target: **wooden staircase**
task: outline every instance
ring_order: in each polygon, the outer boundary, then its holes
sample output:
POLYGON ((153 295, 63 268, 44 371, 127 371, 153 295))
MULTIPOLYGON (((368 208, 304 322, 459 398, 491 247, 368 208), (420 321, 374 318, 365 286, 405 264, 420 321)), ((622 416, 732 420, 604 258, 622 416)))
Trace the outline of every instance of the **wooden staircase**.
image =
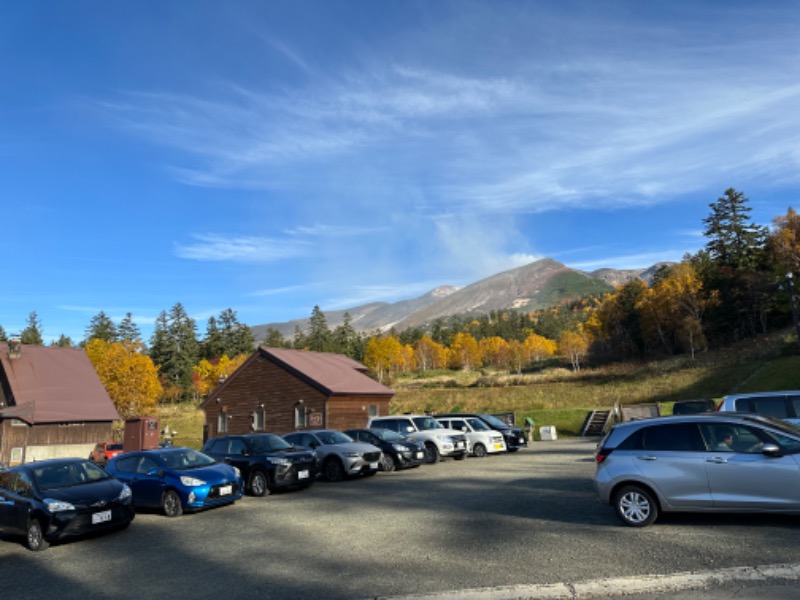
POLYGON ((581 436, 586 437, 599 437, 603 435, 612 412, 611 410, 594 410, 588 414, 581 431, 581 436))

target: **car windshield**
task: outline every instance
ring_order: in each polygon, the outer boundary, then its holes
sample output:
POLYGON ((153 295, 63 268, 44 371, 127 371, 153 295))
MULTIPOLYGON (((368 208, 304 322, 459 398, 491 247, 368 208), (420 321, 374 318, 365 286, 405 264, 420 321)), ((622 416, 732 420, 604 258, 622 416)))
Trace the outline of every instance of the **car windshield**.
POLYGON ((468 418, 466 420, 473 429, 475 431, 489 431, 492 429, 478 418, 468 418))
POLYGON ((272 434, 265 434, 250 437, 249 439, 254 453, 262 453, 282 451, 292 449, 293 445, 278 435, 272 434))
POLYGON ((354 441, 350 436, 338 431, 321 431, 316 434, 322 444, 335 444, 350 443, 354 441))
POLYGON ((486 422, 490 424, 492 427, 499 428, 508 429, 509 425, 497 417, 493 415, 487 414, 480 414, 481 418, 486 422))
POLYGON ((107 479, 112 477, 101 468, 88 461, 77 461, 66 463, 58 463, 49 465, 35 466, 31 469, 35 482, 41 491, 85 484, 107 479))
POLYGON ((413 420, 419 430, 444 429, 440 423, 431 417, 414 417, 413 420))
POLYGON ((200 452, 190 449, 183 448, 166 452, 160 453, 160 457, 165 466, 170 469, 177 470, 183 470, 197 468, 206 466, 216 463, 214 459, 200 452))
POLYGON ((391 430, 385 429, 377 429, 373 431, 376 436, 385 441, 390 442, 405 441, 406 438, 400 434, 391 430))

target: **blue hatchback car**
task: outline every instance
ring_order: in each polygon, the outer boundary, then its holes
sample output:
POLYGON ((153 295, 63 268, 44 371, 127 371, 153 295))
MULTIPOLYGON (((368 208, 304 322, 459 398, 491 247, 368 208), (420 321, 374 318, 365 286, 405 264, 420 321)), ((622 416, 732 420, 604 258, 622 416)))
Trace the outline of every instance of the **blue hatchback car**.
POLYGON ((106 467, 106 471, 125 483, 131 488, 135 507, 161 508, 168 517, 178 516, 185 512, 195 511, 226 504, 232 504, 243 495, 243 484, 239 470, 229 465, 218 462, 199 451, 188 448, 161 448, 157 449, 126 452, 111 459, 106 467))

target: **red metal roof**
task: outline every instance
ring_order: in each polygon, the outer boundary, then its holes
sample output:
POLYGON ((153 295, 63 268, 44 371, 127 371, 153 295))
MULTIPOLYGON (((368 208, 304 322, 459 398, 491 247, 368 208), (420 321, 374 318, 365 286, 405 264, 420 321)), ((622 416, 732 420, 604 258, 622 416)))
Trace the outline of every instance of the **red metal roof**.
POLYGON ((260 347, 259 352, 276 362, 316 383, 331 395, 394 396, 394 391, 374 380, 365 374, 367 370, 364 365, 344 355, 339 354, 289 349, 260 347))
POLYGON ((120 416, 83 349, 22 345, 19 357, 9 358, 8 343, 0 343, 0 374, 7 384, 13 399, 6 398, 7 405, 0 409, 0 417, 18 418, 31 423, 92 422, 118 420, 120 416))

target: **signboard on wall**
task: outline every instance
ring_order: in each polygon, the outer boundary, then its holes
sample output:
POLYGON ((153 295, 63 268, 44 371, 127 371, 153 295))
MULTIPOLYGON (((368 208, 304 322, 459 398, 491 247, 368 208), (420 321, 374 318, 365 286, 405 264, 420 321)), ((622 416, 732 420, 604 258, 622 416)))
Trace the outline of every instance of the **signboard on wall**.
POLYGON ((309 427, 323 427, 323 418, 321 412, 310 412, 308 421, 309 423, 309 427))

